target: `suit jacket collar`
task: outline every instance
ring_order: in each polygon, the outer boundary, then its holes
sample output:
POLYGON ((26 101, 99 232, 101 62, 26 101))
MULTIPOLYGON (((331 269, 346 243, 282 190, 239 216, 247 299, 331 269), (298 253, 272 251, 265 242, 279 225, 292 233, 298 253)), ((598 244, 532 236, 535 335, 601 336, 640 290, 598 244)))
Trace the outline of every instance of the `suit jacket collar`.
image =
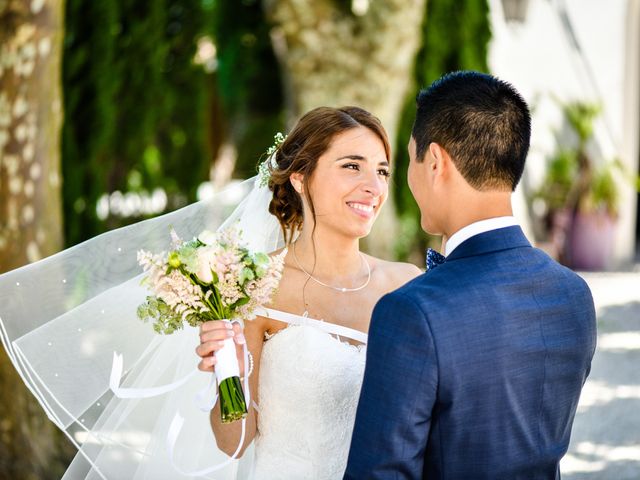
POLYGON ((530 243, 525 236, 520 226, 513 226, 493 230, 476 235, 468 239, 459 245, 446 259, 447 262, 461 258, 521 247, 531 247, 530 243))
POLYGON ((462 228, 448 238, 444 248, 445 252, 444 255, 447 256, 451 254, 456 248, 466 240, 476 235, 487 232, 491 230, 513 226, 518 224, 517 220, 512 216, 502 216, 500 217, 494 217, 474 222, 462 228))

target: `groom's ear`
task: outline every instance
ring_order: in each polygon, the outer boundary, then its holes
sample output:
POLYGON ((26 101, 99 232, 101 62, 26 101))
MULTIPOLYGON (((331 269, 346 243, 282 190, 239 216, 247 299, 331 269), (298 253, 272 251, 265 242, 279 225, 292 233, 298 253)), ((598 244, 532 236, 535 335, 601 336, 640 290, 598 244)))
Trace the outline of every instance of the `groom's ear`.
POLYGON ((447 152, 438 144, 432 141, 429 146, 429 163, 427 166, 430 171, 435 174, 439 173, 443 173, 446 165, 447 152))

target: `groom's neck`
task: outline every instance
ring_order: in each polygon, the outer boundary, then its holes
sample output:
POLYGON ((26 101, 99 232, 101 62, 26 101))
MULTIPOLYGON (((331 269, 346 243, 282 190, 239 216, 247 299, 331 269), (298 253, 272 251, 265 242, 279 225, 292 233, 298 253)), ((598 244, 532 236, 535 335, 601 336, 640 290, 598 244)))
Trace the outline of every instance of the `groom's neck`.
POLYGON ((443 234, 449 238, 459 230, 473 223, 487 219, 513 215, 513 211, 511 203, 511 192, 497 191, 492 191, 488 192, 475 192, 458 198, 458 201, 451 203, 449 213, 444 221, 443 229, 443 234))

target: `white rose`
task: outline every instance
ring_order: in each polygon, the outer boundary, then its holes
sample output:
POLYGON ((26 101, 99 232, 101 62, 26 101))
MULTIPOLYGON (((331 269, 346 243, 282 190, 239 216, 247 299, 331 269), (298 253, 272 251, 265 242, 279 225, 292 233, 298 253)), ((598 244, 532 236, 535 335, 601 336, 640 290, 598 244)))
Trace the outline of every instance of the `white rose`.
POLYGON ((215 233, 208 230, 203 230, 198 237, 199 241, 206 245, 211 245, 215 243, 216 241, 216 235, 215 233))
POLYGON ((211 259, 213 255, 212 249, 206 248, 199 248, 197 256, 197 263, 198 263, 195 274, 202 282, 207 283, 211 283, 213 280, 213 275, 211 269, 211 259))

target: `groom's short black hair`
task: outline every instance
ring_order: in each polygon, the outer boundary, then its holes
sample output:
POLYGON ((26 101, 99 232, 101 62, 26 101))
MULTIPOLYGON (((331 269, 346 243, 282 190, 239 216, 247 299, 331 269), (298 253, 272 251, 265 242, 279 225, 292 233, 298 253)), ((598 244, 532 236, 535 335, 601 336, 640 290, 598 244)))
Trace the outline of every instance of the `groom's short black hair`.
POLYGON ((430 144, 434 141, 448 152, 457 168, 469 184, 479 190, 508 187, 514 190, 521 177, 529 147, 531 128, 530 112, 525 101, 512 85, 487 74, 469 71, 460 71, 445 75, 417 95, 417 112, 412 132, 416 145, 417 161, 422 162, 430 144))

